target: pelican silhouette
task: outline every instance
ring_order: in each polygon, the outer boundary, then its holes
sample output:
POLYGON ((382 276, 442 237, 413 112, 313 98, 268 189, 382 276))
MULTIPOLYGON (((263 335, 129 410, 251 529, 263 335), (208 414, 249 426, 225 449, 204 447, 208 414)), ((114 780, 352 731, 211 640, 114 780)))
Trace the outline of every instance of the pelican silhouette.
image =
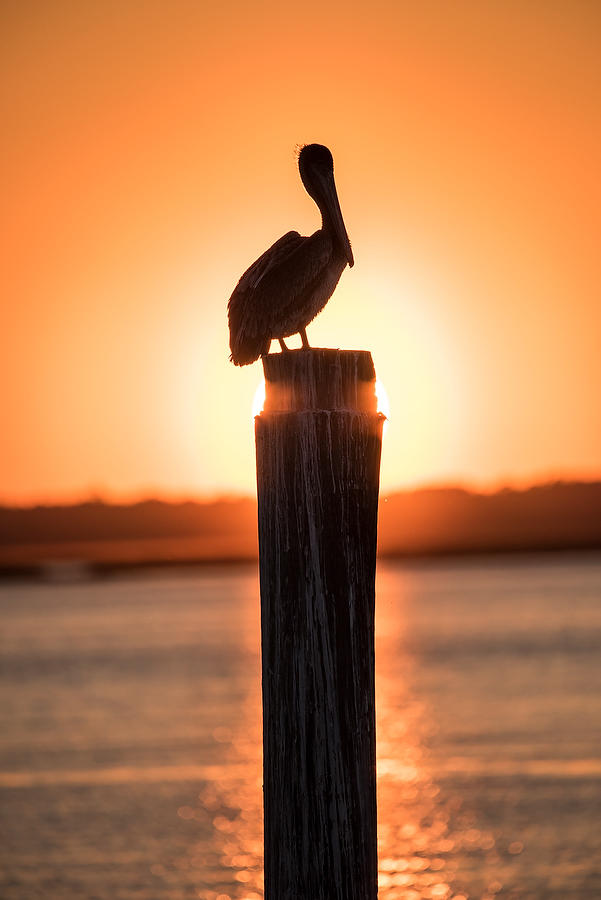
POLYGON ((320 209, 323 227, 310 236, 302 236, 296 231, 287 232, 250 266, 241 277, 228 302, 231 360, 236 366, 250 364, 269 351, 271 340, 277 338, 283 350, 288 350, 283 338, 299 332, 304 348, 310 347, 305 328, 323 308, 331 296, 347 263, 351 268, 355 262, 340 208, 334 178, 332 153, 320 143, 302 146, 298 159, 300 177, 305 188, 320 209))

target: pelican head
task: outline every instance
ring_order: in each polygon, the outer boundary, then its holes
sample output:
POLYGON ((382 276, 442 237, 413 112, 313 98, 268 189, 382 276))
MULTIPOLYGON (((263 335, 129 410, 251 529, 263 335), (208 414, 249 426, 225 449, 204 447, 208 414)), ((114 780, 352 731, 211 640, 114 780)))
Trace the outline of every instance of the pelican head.
POLYGON ((308 193, 316 203, 322 215, 323 227, 330 230, 334 233, 343 255, 347 260, 350 268, 355 264, 350 242, 346 230, 339 203, 334 178, 332 154, 328 148, 319 144, 308 144, 301 148, 298 159, 299 171, 302 182, 308 193))

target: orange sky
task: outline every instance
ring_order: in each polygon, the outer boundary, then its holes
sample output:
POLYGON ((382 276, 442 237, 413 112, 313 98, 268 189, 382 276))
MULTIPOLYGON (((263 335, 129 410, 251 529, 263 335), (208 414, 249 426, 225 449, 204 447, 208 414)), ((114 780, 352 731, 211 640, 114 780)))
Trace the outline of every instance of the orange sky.
POLYGON ((370 349, 393 406, 382 462, 382 488, 458 480, 488 486, 554 476, 601 477, 601 178, 601 6, 588 2, 464 2, 276 3, 126 2, 70 3, 4 5, 0 30, 2 127, 2 253, 3 291, 0 368, 3 391, 0 499, 13 502, 78 498, 97 491, 109 497, 254 491, 254 445, 250 409, 261 365, 237 369, 228 362, 226 302, 240 274, 274 240, 292 227, 308 234, 318 227, 317 209, 301 187, 294 156, 294 144, 319 140, 332 148, 340 200, 357 262, 308 332, 313 345, 370 349))

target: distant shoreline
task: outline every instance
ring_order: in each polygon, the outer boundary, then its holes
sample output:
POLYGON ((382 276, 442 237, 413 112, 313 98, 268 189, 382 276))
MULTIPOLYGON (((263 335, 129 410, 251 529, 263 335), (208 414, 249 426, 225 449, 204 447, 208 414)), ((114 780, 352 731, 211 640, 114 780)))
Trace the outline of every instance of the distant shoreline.
MULTIPOLYGON (((248 498, 219 501, 174 503, 150 500, 128 505, 116 505, 95 501, 69 506, 42 506, 25 509, 0 507, 0 578, 65 578, 85 573, 93 577, 148 568, 198 567, 249 564, 257 561, 256 501, 248 498)), ((379 516, 379 558, 409 560, 512 554, 552 553, 601 550, 601 482, 556 482, 518 491, 506 489, 489 495, 458 488, 431 488, 397 493, 381 498, 379 516)))

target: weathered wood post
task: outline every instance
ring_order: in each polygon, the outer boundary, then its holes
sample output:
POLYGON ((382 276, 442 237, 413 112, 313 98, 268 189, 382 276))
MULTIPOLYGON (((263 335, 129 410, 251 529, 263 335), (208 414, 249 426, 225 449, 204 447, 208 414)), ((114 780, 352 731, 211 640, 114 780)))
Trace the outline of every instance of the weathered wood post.
POLYGON ((264 356, 266 396, 263 412, 256 419, 256 435, 261 595, 265 854, 265 900, 375 900, 377 893, 374 626, 376 545, 379 473, 383 416, 377 413, 374 366, 369 352, 310 349, 264 356))

